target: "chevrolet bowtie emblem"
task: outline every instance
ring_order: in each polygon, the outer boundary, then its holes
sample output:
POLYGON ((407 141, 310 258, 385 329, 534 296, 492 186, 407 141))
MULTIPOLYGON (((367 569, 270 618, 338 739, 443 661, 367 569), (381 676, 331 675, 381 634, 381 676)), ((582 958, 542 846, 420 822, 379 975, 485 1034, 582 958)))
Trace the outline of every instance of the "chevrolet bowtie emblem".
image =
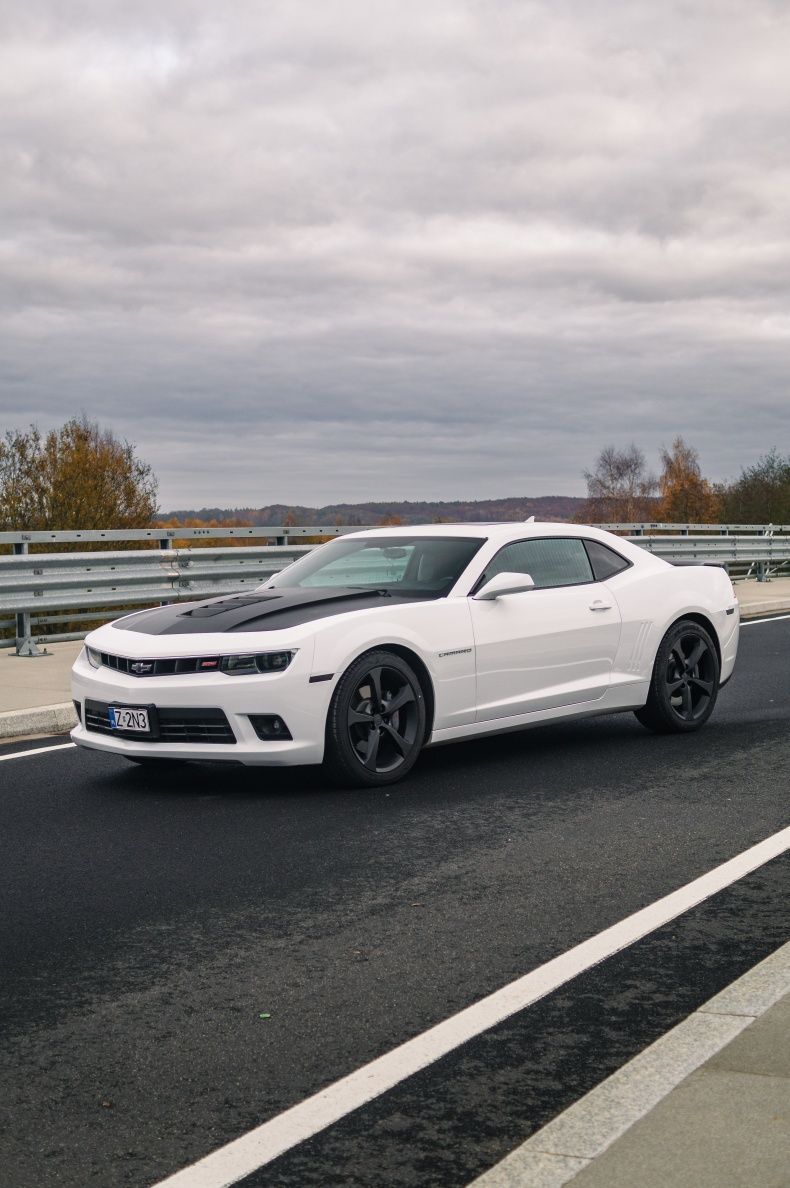
POLYGON ((152 662, 135 662, 130 667, 132 672, 139 675, 152 671, 153 666, 152 662))

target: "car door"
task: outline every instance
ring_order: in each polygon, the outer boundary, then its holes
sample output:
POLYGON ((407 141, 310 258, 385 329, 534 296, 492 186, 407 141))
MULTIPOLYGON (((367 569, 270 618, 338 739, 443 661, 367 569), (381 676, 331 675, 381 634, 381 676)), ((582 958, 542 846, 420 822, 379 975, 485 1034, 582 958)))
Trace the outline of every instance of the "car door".
POLYGON ((595 701, 606 693, 620 636, 621 618, 615 599, 606 586, 594 580, 592 568, 581 538, 547 537, 519 541, 504 546, 487 565, 474 590, 499 572, 530 573, 536 588, 487 601, 469 600, 475 641, 477 674, 477 722, 595 701))

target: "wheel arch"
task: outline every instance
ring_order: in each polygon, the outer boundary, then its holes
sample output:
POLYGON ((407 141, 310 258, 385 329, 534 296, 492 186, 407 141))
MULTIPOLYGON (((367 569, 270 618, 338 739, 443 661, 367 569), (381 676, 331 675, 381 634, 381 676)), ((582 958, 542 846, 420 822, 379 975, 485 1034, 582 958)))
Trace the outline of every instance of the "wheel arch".
POLYGON ((435 691, 428 667, 418 653, 403 645, 397 644, 386 644, 381 646, 386 650, 392 651, 413 667, 421 685, 426 706, 426 725, 423 743, 427 742, 432 732, 435 713, 435 691))
POLYGON ((672 622, 667 629, 668 631, 678 623, 684 621, 691 621, 696 623, 708 632, 715 645, 720 670, 722 663, 722 656, 721 643, 719 639, 718 633, 711 619, 703 613, 695 611, 691 611, 678 615, 672 622))
POLYGON ((388 651, 397 655, 414 669, 424 696, 426 712, 426 725, 423 746, 431 736, 435 714, 435 692, 433 682, 428 667, 418 653, 408 646, 392 642, 382 642, 365 648, 350 659, 344 666, 339 676, 344 672, 354 663, 367 654, 378 651, 388 651))

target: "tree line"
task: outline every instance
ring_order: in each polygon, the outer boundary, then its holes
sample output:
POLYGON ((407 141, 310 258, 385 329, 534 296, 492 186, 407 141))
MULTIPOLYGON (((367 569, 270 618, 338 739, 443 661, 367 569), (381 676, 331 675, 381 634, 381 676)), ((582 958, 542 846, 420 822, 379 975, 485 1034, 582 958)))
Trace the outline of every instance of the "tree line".
POLYGON ((582 522, 614 523, 618 522, 713 523, 790 523, 790 455, 783 457, 774 448, 741 472, 738 479, 729 484, 712 482, 702 474, 698 451, 678 435, 669 448, 663 447, 660 453, 661 470, 657 475, 649 469, 643 452, 634 443, 622 450, 609 445, 601 451, 592 470, 583 472, 588 488, 587 501, 576 518, 582 522))
MULTIPOLYGON (((136 447, 84 416, 70 419, 61 428, 42 434, 34 424, 27 430, 8 430, 0 440, 0 530, 50 530, 166 527, 191 526, 182 519, 158 520, 157 481, 151 466, 137 456, 136 447)), ((643 452, 634 443, 622 450, 610 445, 601 451, 591 470, 584 472, 588 497, 576 519, 587 522, 748 523, 790 523, 790 457, 771 450, 729 484, 712 482, 703 475, 698 451, 679 436, 660 452, 660 472, 650 471, 643 452)), ((213 526, 250 526, 250 520, 210 520, 213 526)), ((207 521, 194 519, 193 526, 207 527, 207 521)), ((397 522, 400 517, 391 515, 388 522, 397 522)))

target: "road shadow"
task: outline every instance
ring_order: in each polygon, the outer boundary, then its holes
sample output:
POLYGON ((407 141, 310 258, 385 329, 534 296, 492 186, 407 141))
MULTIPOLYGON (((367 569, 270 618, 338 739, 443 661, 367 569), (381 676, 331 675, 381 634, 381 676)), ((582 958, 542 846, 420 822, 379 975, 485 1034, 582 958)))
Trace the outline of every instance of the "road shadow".
POLYGON ((487 795, 494 785, 499 793, 523 796, 526 788, 554 789, 565 799, 574 791, 586 795, 598 784, 612 791, 631 791, 643 784, 645 776, 669 766, 682 771, 735 756, 757 746, 784 744, 788 736, 787 710, 781 708, 772 712, 760 711, 739 720, 710 721, 701 732, 683 735, 656 735, 644 729, 631 714, 610 715, 574 721, 545 724, 528 729, 427 748, 407 777, 395 784, 379 789, 357 788, 332 782, 321 767, 250 767, 225 761, 137 766, 113 756, 101 756, 103 771, 94 772, 105 793, 110 788, 132 798, 157 796, 178 800, 275 801, 340 803, 438 801, 487 795))

